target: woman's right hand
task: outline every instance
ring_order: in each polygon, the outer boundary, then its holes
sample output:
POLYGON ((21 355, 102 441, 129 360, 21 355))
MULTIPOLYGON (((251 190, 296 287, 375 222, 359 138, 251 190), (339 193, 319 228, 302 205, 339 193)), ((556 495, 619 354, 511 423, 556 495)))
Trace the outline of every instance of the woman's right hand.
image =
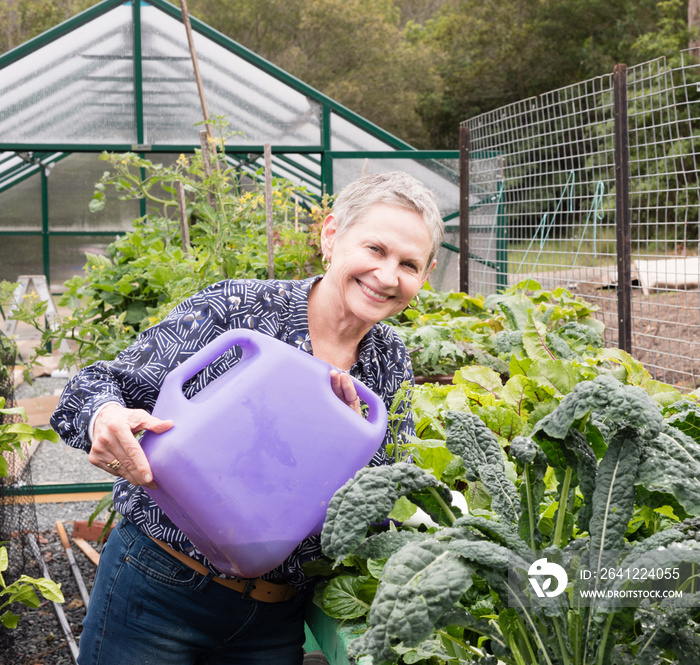
POLYGON ((123 477, 135 486, 145 486, 152 489, 157 489, 150 466, 140 444, 134 435, 144 430, 161 433, 170 429, 173 424, 171 420, 163 421, 140 409, 129 409, 115 402, 104 407, 95 419, 92 440, 92 445, 88 458, 90 463, 116 476, 123 477))

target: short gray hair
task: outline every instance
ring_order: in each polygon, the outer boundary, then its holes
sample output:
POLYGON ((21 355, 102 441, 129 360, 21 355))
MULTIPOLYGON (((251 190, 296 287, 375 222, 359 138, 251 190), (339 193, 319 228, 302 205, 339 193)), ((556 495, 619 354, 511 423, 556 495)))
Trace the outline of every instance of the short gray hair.
POLYGON ((341 234, 360 219, 373 206, 379 204, 391 205, 408 209, 421 215, 427 226, 432 239, 432 245, 427 266, 431 265, 441 244, 444 234, 444 224, 436 197, 432 191, 416 178, 404 172, 395 171, 394 172, 367 174, 343 188, 333 205, 332 212, 336 220, 337 233, 341 234))

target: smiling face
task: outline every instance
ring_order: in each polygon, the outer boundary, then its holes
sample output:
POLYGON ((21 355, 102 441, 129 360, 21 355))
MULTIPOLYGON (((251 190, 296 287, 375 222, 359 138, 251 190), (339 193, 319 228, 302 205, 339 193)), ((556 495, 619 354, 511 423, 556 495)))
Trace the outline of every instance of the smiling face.
POLYGON ((356 319, 359 325, 372 325, 397 313, 405 308, 420 290, 434 264, 428 265, 432 244, 431 234, 421 214, 405 208, 379 204, 369 207, 363 217, 339 234, 332 214, 325 220, 322 235, 322 244, 325 254, 332 262, 325 278, 333 288, 338 317, 356 319))

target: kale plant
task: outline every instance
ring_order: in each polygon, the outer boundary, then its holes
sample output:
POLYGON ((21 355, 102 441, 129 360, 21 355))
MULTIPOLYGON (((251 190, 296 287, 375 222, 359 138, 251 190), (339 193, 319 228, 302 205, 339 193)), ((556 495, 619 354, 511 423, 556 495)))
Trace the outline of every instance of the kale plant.
MULTIPOLYGON (((319 588, 316 601, 336 618, 366 617, 366 628, 350 646, 353 656, 370 655, 375 663, 450 663, 467 662, 552 665, 700 663, 700 641, 697 619, 700 598, 693 572, 700 563, 697 523, 686 521, 700 514, 700 411, 693 400, 670 400, 678 394, 643 378, 632 360, 617 354, 627 377, 647 386, 625 384, 606 371, 579 382, 561 397, 555 397, 554 383, 564 386, 565 380, 551 381, 550 408, 536 410, 537 381, 529 384, 530 406, 523 408, 520 432, 500 435, 475 411, 506 405, 494 375, 477 377, 482 368, 474 368, 472 391, 483 403, 474 410, 474 399, 423 420, 417 410, 417 424, 444 441, 453 464, 433 464, 442 471, 436 475, 409 463, 362 470, 332 499, 322 537, 323 550, 339 575, 319 588), (608 571, 639 570, 680 571, 677 578, 662 581, 684 596, 625 606, 618 600, 622 592, 641 587, 608 571), (571 575, 565 592, 555 597, 539 597, 527 583, 527 576, 545 560, 574 571, 593 571, 587 587, 594 597, 582 603, 583 573, 571 575), (471 500, 469 512, 450 506, 450 488, 464 489, 471 500), (422 526, 396 525, 418 508, 430 517, 422 526), (338 602, 341 597, 353 606, 353 614, 345 615, 338 602), (643 522, 651 514, 672 515, 659 522, 643 522), (395 518, 388 527, 376 527, 387 517, 395 518)), ((443 407, 459 387, 441 393, 443 407)), ((430 410, 432 406, 418 395, 417 402, 430 410)), ((661 580, 644 582, 656 589, 661 580)))

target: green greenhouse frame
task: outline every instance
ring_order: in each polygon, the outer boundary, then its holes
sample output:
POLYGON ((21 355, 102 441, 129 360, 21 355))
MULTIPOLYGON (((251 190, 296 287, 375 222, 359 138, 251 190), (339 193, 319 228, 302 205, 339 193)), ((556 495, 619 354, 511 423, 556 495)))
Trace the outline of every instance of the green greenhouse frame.
MULTIPOLYGON (((180 9, 164 0, 105 0, 0 57, 0 234, 5 254, 0 248, 0 278, 15 280, 11 267, 21 243, 42 259, 33 269, 20 268, 20 272, 44 273, 53 292, 68 272, 54 269, 59 256, 74 245, 104 243, 129 229, 131 220, 145 214, 145 201, 121 206, 109 219, 87 218, 87 207, 97 178, 97 155, 103 152, 136 152, 150 159, 174 159, 179 153, 191 153, 199 147, 200 104, 180 9), (82 174, 79 154, 93 170, 82 174), (71 192, 82 181, 82 198, 71 192), (70 168, 63 168, 69 157, 76 163, 70 168), (49 177, 55 166, 59 179, 49 177)), ((407 170, 435 190, 446 221, 454 220, 443 247, 454 256, 459 212, 459 151, 418 150, 192 16, 191 23, 210 114, 224 116, 239 133, 225 144, 228 161, 252 176, 263 164, 264 144, 271 144, 274 175, 287 178, 314 197, 335 193, 364 171, 407 170)), ((69 269, 76 269, 77 253, 69 269)))

